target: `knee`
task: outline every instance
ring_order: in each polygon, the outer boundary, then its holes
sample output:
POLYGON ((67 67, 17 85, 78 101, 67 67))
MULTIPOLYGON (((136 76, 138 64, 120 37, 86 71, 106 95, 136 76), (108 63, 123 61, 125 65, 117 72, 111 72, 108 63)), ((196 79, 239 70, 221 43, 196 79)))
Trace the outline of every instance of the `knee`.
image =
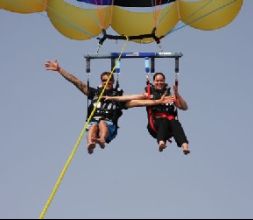
POLYGON ((98 125, 100 129, 101 128, 107 128, 107 125, 105 121, 103 120, 101 120, 98 125))

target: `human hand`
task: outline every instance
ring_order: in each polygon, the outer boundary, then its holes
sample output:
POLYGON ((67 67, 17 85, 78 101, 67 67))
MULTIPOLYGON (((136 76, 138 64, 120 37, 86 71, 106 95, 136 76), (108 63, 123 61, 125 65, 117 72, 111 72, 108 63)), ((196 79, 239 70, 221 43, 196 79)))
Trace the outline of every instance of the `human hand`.
POLYGON ((101 99, 106 101, 110 100, 110 97, 108 96, 102 96, 101 99))
POLYGON ((179 95, 178 86, 174 85, 173 88, 173 89, 175 96, 178 96, 179 95))
POLYGON ((47 61, 45 64, 45 66, 46 70, 57 71, 61 70, 60 69, 60 68, 59 64, 57 60, 53 61, 47 61))
POLYGON ((176 100, 175 96, 167 96, 163 95, 160 100, 161 102, 161 104, 169 104, 167 103, 171 104, 175 102, 176 100))
POLYGON ((150 95, 146 92, 144 93, 143 94, 143 98, 146 99, 150 99, 150 95))

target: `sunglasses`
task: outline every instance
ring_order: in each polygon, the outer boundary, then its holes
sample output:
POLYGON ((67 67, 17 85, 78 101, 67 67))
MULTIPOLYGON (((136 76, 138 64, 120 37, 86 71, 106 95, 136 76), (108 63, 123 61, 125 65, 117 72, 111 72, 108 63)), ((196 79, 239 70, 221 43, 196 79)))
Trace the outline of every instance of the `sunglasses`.
MULTIPOLYGON (((109 79, 103 79, 100 81, 105 82, 109 79)), ((115 80, 111 79, 108 81, 112 82, 115 80)))

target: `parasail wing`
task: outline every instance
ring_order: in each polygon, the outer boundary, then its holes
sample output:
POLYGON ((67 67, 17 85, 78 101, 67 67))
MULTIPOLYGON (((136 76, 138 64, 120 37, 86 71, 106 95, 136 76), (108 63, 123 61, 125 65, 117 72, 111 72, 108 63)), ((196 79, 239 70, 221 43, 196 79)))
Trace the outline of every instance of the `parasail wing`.
POLYGON ((6 10, 17 13, 25 13, 23 14, 29 13, 33 13, 45 11, 47 2, 47 0, 0 0, 0 7, 6 10))
MULTIPOLYGON (((118 33, 122 35, 130 36, 137 35, 141 35, 152 32, 153 28, 156 28, 156 36, 159 38, 165 35, 172 30, 179 20, 178 15, 176 4, 172 4, 167 6, 159 11, 159 18, 153 17, 155 16, 154 12, 136 12, 127 10, 120 7, 114 7, 113 13, 112 28, 118 33)), ((140 40, 136 42, 149 43, 155 40, 151 38, 140 40)))
POLYGON ((192 27, 203 30, 214 30, 225 26, 232 22, 238 14, 243 4, 243 0, 151 0, 0 0, 0 8, 13 12, 20 13, 27 13, 46 12, 50 20, 54 26, 60 33, 69 38, 77 40, 87 40, 97 36, 111 26, 118 34, 126 36, 134 36, 130 39, 140 43, 149 43, 155 40, 159 42, 160 38, 164 37, 173 30, 178 22, 180 21, 192 27), (144 36, 138 40, 135 36, 144 36))
POLYGON ((49 0, 47 10, 48 16, 54 26, 60 33, 69 38, 77 40, 86 40, 94 37, 100 34, 102 30, 108 28, 111 15, 111 11, 110 6, 100 9, 98 17, 98 9, 87 9, 79 8, 61 0, 49 0))
POLYGON ((240 10, 244 0, 203 0, 201 1, 190 2, 184 1, 179 1, 179 5, 181 20, 185 23, 195 28, 203 30, 212 30, 220 28, 225 26, 232 22, 232 20, 236 17, 240 10))

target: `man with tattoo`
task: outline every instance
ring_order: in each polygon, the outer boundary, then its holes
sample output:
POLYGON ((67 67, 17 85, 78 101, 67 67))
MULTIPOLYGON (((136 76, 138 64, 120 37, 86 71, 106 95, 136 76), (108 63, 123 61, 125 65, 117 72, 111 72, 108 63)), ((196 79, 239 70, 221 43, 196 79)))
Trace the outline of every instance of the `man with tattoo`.
POLYGON ((134 107, 152 106, 156 105, 163 104, 170 102, 170 98, 162 97, 158 100, 139 100, 137 99, 124 102, 120 102, 113 100, 108 100, 103 98, 98 102, 97 102, 104 87, 106 86, 103 96, 123 96, 123 91, 114 86, 114 79, 113 75, 109 72, 103 72, 100 77, 101 81, 101 85, 98 88, 90 87, 85 83, 72 74, 68 72, 60 66, 57 60, 54 61, 47 61, 45 64, 46 71, 47 70, 53 71, 58 73, 78 88, 83 94, 87 96, 91 103, 88 108, 88 115, 87 120, 90 116, 92 112, 93 114, 92 118, 89 124, 87 139, 87 149, 89 154, 92 154, 97 144, 99 144, 102 149, 105 147, 105 143, 109 143, 116 137, 118 128, 118 120, 122 114, 122 110, 134 107))

